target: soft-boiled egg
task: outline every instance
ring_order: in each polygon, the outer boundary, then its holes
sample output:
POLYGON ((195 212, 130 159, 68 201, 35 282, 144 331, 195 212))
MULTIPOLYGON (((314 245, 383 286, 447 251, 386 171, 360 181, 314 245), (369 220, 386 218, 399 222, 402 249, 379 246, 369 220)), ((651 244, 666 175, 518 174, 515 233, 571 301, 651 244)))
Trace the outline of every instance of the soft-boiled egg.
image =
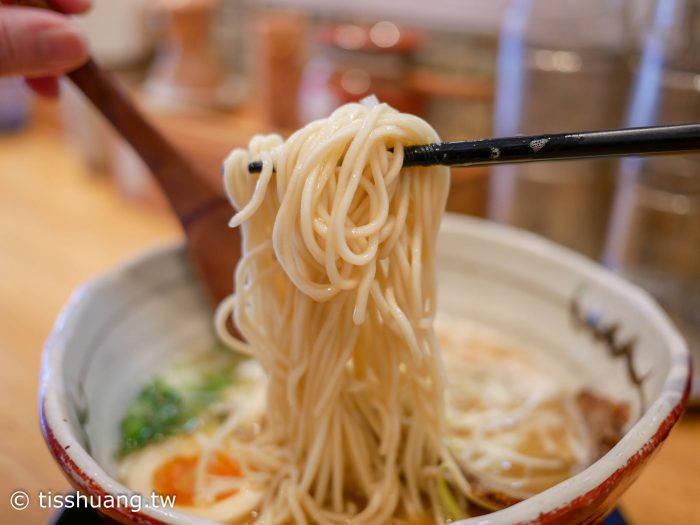
POLYGON ((202 447, 194 437, 174 437, 149 447, 126 458, 121 465, 121 476, 127 486, 138 492, 147 495, 155 493, 175 497, 175 505, 178 510, 218 522, 237 522, 254 512, 261 502, 263 495, 262 491, 247 483, 239 466, 230 456, 220 451, 214 451, 205 465, 200 466, 202 447), (213 481, 210 485, 210 498, 204 501, 201 496, 197 498, 196 484, 198 468, 203 468, 208 478, 213 481))

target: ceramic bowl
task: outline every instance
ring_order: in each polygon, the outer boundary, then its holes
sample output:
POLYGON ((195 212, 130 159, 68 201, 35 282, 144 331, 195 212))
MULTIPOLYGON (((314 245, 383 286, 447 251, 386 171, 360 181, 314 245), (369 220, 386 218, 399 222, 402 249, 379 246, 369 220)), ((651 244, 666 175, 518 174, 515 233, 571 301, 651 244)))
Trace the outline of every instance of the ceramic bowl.
MULTIPOLYGON (((462 521, 461 525, 529 523, 552 524, 596 523, 603 520, 680 418, 687 401, 690 373, 687 346, 661 309, 645 292, 579 255, 533 235, 483 221, 447 215, 437 247, 440 312, 504 331, 566 366, 574 367, 583 382, 606 397, 631 404, 633 416, 625 435, 614 448, 581 473, 525 501, 489 515, 462 521)), ((115 477, 119 422, 127 406, 144 384, 174 362, 208 349, 214 340, 210 309, 180 245, 148 252, 78 289, 62 312, 47 343, 42 364, 40 407, 42 429, 50 451, 75 488, 95 496, 131 494, 115 477)), ((130 506, 102 510, 110 517, 124 523, 202 524, 207 522, 172 509, 130 506)))

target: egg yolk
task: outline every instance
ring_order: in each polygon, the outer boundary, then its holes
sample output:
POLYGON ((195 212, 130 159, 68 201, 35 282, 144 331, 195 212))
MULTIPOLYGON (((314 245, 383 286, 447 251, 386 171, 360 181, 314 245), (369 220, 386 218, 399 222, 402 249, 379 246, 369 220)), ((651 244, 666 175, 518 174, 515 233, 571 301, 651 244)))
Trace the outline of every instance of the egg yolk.
MULTIPOLYGON (((196 469, 201 456, 176 456, 159 466, 153 476, 153 485, 156 492, 160 494, 175 496, 175 504, 180 505, 193 505, 195 501, 196 469)), ((241 477, 242 473, 238 464, 226 455, 217 451, 211 458, 206 466, 206 472, 210 475, 236 477, 241 477)), ((214 501, 219 501, 236 493, 236 489, 217 494, 214 501)))

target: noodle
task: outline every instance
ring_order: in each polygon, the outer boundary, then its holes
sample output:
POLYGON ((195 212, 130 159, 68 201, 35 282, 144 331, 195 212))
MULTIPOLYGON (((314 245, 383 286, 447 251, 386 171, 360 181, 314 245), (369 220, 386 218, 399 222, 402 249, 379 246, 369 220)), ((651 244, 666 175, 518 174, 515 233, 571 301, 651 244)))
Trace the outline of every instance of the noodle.
POLYGON ((242 228, 244 253, 235 275, 236 296, 221 304, 216 326, 224 341, 259 360, 268 377, 267 402, 261 432, 245 446, 280 460, 274 469, 249 457, 247 467, 267 487, 258 523, 328 523, 385 524, 395 517, 415 519, 429 514, 429 496, 435 489, 437 467, 452 460, 444 445, 444 375, 432 322, 435 310, 434 246, 448 190, 449 171, 442 167, 402 168, 404 146, 438 141, 435 131, 419 118, 397 112, 383 103, 370 108, 360 104, 349 104, 336 110, 328 119, 313 122, 284 141, 276 135, 253 138, 248 151, 234 150, 225 163, 225 188, 237 212, 230 224, 242 228), (230 313, 246 342, 233 339, 224 326, 230 313), (254 159, 262 160, 263 169, 257 177, 248 172, 247 164, 254 159))
POLYGON ((522 350, 523 344, 464 326, 464 319, 438 319, 439 344, 434 325, 436 309, 435 245, 448 190, 449 172, 446 167, 402 167, 404 146, 439 141, 435 132, 425 121, 378 103, 371 107, 351 103, 336 110, 329 118, 312 122, 284 141, 277 135, 253 137, 247 150, 234 150, 225 162, 224 186, 236 211, 229 224, 242 230, 243 254, 235 273, 235 294, 223 301, 214 316, 217 333, 226 345, 253 358, 238 365, 229 395, 212 412, 216 425, 148 447, 122 464, 130 487, 143 492, 177 492, 184 500, 178 508, 220 522, 265 525, 344 524, 367 525, 445 523, 475 512, 497 510, 547 488, 585 468, 622 433, 624 407, 595 397, 547 362, 522 350), (263 161, 260 175, 250 174, 247 165, 253 160, 263 161), (226 330, 231 317, 244 338, 240 340, 226 330))

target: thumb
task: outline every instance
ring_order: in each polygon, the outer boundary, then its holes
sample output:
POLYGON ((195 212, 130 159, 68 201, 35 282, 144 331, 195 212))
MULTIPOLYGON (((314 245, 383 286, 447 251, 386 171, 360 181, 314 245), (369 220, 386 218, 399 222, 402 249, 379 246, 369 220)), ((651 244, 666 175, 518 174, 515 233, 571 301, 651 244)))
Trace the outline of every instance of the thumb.
POLYGON ((63 16, 42 10, 10 7, 0 7, 0 76, 21 75, 29 77, 48 76, 60 74, 75 68, 87 60, 88 54, 84 38, 78 29, 63 16))

